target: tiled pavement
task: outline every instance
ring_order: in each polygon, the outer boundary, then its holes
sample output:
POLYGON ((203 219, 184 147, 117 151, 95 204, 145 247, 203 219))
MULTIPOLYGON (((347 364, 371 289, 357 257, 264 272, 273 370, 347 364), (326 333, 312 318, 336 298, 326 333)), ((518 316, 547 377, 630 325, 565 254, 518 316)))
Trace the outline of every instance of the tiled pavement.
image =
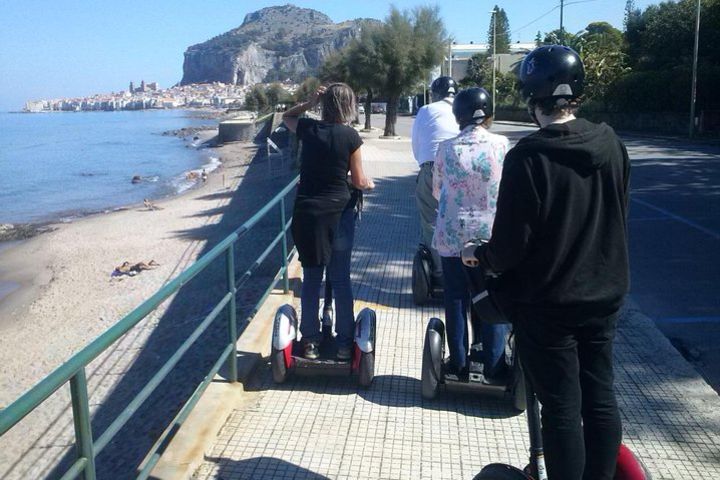
MULTIPOLYGON (((420 308, 413 305, 410 292, 411 260, 418 237, 413 194, 416 169, 408 142, 367 139, 363 150, 368 171, 376 179, 377 189, 367 198, 365 214, 358 228, 353 259, 353 281, 358 306, 369 305, 378 311, 376 378, 368 390, 360 389, 353 379, 293 377, 284 385, 273 384, 268 366, 262 367, 247 387, 258 392, 256 403, 233 412, 193 478, 201 479, 470 479, 488 462, 507 462, 521 467, 526 461, 528 446, 525 415, 517 415, 503 402, 475 396, 441 393, 434 402, 420 398, 420 362, 425 325, 429 316, 442 316, 440 303, 420 308)), ((643 459, 656 479, 697 479, 720 475, 720 399, 677 352, 647 318, 629 306, 621 322, 616 343, 616 379, 624 426, 624 441, 643 459)))

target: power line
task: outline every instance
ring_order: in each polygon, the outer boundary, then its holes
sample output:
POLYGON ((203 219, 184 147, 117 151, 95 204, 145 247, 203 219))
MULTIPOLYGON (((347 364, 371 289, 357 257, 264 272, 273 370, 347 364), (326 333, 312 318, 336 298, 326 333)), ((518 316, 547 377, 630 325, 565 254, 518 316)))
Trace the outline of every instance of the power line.
MULTIPOLYGON (((509 35, 513 35, 548 16, 549 15, 559 9, 561 5, 557 4, 556 6, 544 13, 540 16, 528 23, 519 28, 515 29, 508 33, 509 35)), ((566 7, 572 5, 593 2, 599 0, 578 0, 566 3, 565 4, 566 7)))

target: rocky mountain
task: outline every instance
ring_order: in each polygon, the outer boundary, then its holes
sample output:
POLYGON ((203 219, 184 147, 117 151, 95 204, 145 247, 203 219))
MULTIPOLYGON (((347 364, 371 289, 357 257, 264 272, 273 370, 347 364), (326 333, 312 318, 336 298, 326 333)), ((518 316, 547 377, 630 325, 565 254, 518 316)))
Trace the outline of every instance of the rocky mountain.
POLYGON ((182 84, 218 82, 243 85, 289 79, 300 81, 309 75, 315 74, 327 56, 349 44, 352 39, 357 37, 364 22, 376 20, 359 19, 335 24, 328 16, 320 12, 290 5, 265 8, 247 15, 241 26, 200 44, 189 47, 185 53, 182 84))

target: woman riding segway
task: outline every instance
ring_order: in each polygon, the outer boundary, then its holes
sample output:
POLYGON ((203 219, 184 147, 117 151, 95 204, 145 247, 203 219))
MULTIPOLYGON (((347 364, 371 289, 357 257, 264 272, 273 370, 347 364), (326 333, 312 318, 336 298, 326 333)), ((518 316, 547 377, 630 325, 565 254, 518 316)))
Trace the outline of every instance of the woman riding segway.
POLYGON ((453 103, 453 112, 462 132, 458 136, 441 144, 434 162, 433 181, 433 193, 439 200, 438 215, 432 243, 441 256, 445 288, 445 323, 436 318, 430 319, 426 331, 422 368, 422 393, 425 398, 434 398, 441 383, 450 388, 470 389, 478 393, 511 398, 514 408, 524 410, 525 401, 522 381, 511 358, 504 356, 508 342, 509 326, 504 319, 492 319, 478 309, 473 300, 472 319, 473 335, 470 352, 468 348, 469 333, 467 312, 471 302, 470 291, 474 297, 487 295, 484 278, 472 278, 475 274, 462 265, 460 255, 464 244, 471 239, 489 237, 493 221, 497 194, 505 153, 508 147, 508 138, 488 132, 492 117, 492 98, 483 88, 472 88, 459 92, 453 103), (450 355, 446 363, 444 356, 446 330, 450 355))
POLYGON ((297 337, 297 316, 292 306, 284 305, 278 311, 274 321, 271 362, 275 382, 283 382, 289 370, 328 374, 346 374, 358 372, 361 385, 368 386, 374 375, 375 312, 365 308, 354 322, 352 289, 350 279, 350 262, 355 224, 355 206, 360 196, 354 189, 364 190, 373 189, 374 183, 364 173, 360 148, 362 141, 359 135, 348 123, 354 118, 356 101, 352 89, 345 84, 336 83, 326 87, 320 87, 308 101, 295 106, 284 113, 283 121, 303 144, 300 166, 300 183, 295 201, 291 229, 303 271, 301 298, 302 318, 300 324, 303 344, 301 350, 297 337), (337 335, 325 343, 326 349, 322 353, 320 348, 323 338, 318 316, 320 291, 323 275, 326 270, 335 298, 336 311, 335 328, 337 335), (298 117, 322 102, 322 121, 298 117))
MULTIPOLYGON (((458 93, 453 104, 453 113, 461 131, 457 137, 441 143, 435 159, 433 171, 433 194, 438 200, 438 214, 432 244, 441 257, 445 290, 444 294, 445 316, 450 357, 447 376, 463 379, 468 377, 468 339, 467 316, 469 305, 469 288, 460 255, 465 243, 476 238, 488 238, 491 232, 504 157, 508 147, 508 141, 506 137, 490 133, 488 129, 492 123, 492 98, 483 88, 469 88, 458 93)), ((502 362, 508 325, 481 322, 482 360, 485 378, 497 376, 503 366, 502 362)))

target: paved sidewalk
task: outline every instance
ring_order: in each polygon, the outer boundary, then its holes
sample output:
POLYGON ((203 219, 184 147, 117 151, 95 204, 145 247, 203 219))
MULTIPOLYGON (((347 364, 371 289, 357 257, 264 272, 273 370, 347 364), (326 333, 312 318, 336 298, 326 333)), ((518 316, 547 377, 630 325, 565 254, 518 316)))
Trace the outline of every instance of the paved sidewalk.
MULTIPOLYGON (((377 189, 367 197, 365 213, 358 227, 353 262, 353 278, 357 310, 366 304, 376 309, 379 318, 375 381, 369 390, 360 389, 353 379, 292 377, 284 385, 273 384, 268 365, 261 367, 247 388, 257 392, 256 401, 234 410, 193 478, 202 479, 470 479, 488 462, 507 462, 519 466, 526 464, 528 446, 525 415, 516 415, 505 402, 469 395, 441 393, 434 402, 420 398, 420 369, 424 331, 428 318, 443 315, 440 303, 421 308, 413 305, 410 290, 411 261, 419 236, 414 205, 415 166, 408 141, 366 140, 363 151, 367 168, 376 181, 377 189)), ((645 462, 656 479, 695 479, 720 475, 720 398, 686 362, 647 318, 629 305, 620 323, 616 351, 617 385, 627 443, 645 462)))

